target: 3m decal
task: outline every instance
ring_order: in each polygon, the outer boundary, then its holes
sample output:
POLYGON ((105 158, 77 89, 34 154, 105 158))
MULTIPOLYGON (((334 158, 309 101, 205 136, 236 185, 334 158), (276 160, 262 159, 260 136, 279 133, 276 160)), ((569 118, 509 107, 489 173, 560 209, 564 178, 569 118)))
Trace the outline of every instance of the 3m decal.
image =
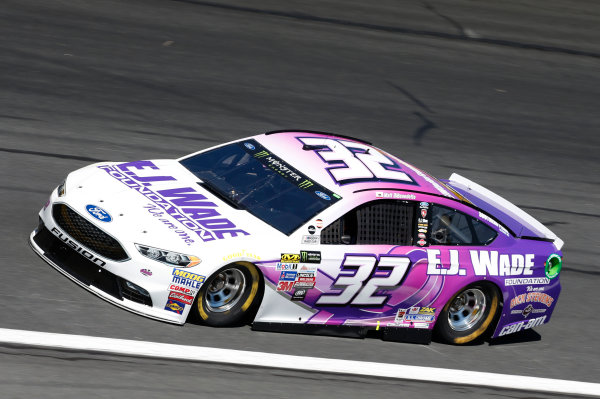
POLYGON ((408 184, 417 184, 414 180, 402 170, 401 166, 378 150, 364 144, 343 140, 310 137, 298 139, 304 144, 315 151, 324 162, 328 164, 326 168, 335 182, 340 185, 368 181, 399 181, 408 184))
POLYGON ((334 282, 331 288, 342 291, 336 294, 322 294, 316 302, 317 305, 347 305, 381 306, 387 302, 389 295, 378 294, 378 292, 394 289, 400 284, 410 264, 409 258, 393 256, 380 256, 379 261, 375 255, 346 255, 341 266, 340 274, 334 282), (379 277, 372 277, 373 271, 387 271, 387 276, 379 277))

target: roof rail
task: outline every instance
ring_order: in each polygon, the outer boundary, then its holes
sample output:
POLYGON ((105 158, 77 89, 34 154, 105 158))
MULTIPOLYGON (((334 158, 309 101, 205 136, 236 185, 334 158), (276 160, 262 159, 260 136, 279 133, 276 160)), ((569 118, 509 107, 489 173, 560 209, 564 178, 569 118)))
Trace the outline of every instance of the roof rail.
POLYGON ((266 132, 265 135, 268 135, 282 133, 288 133, 293 132, 308 133, 326 135, 349 139, 365 144, 372 145, 372 143, 368 141, 360 139, 355 138, 350 136, 333 133, 316 131, 299 129, 288 129, 286 130, 278 130, 266 132))

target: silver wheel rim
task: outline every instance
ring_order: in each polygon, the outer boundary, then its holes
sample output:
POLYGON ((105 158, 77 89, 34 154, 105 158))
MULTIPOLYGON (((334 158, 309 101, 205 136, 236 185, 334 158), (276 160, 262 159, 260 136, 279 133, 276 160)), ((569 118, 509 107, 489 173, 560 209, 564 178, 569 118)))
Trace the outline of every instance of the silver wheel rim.
POLYGON ((212 312, 222 313, 229 310, 237 304, 241 298, 245 289, 246 285, 244 274, 238 268, 231 268, 222 271, 212 278, 205 295, 207 308, 212 312))
POLYGON ((485 314, 486 304, 486 298, 484 293, 480 289, 472 288, 464 291, 455 297, 450 305, 448 312, 448 319, 450 327, 456 331, 465 331, 470 329, 480 321, 485 314))

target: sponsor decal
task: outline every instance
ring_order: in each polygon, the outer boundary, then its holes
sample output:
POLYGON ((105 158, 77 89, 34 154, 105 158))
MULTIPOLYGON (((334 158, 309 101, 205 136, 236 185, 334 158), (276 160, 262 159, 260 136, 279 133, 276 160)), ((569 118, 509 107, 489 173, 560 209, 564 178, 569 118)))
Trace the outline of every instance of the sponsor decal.
POLYGON ((244 146, 250 150, 255 150, 255 146, 252 144, 248 142, 247 142, 243 144, 245 145, 244 146))
POLYGON ((420 246, 424 246, 428 243, 423 239, 419 239, 421 240, 417 241, 417 244, 420 246))
POLYGON ((396 192, 378 192, 380 191, 376 192, 375 193, 376 198, 397 199, 413 200, 416 199, 416 196, 412 194, 404 194, 396 192))
POLYGON ((299 263, 301 258, 301 255, 299 254, 294 254, 282 253, 281 256, 281 262, 294 263, 299 263))
POLYGON ((315 281, 309 282, 296 281, 294 285, 295 288, 308 288, 306 289, 314 288, 315 284, 315 281))
POLYGON ((295 281, 297 276, 297 272, 295 271, 282 271, 279 278, 279 281, 295 281))
POLYGON ((409 308, 408 314, 418 314, 420 309, 420 307, 413 307, 409 308))
POLYGON ((276 270, 280 271, 291 270, 297 270, 298 266, 298 264, 294 263, 277 263, 276 268, 276 270))
POLYGON ((427 228, 418 228, 418 230, 416 230, 420 233, 424 233, 423 234, 427 233, 427 228))
POLYGON ((278 291, 292 291, 294 288, 295 281, 280 281, 279 282, 276 289, 278 291))
POLYGON ((504 326, 501 330, 498 336, 502 336, 518 332, 524 330, 536 327, 544 323, 547 317, 546 315, 539 317, 530 319, 526 321, 521 321, 509 324, 504 326))
POLYGON ((199 289, 205 279, 205 276, 200 275, 183 270, 179 269, 173 269, 172 274, 173 275, 172 282, 180 285, 189 287, 193 289, 199 289))
POLYGON ((531 304, 528 304, 525 308, 521 310, 515 309, 516 310, 511 310, 511 314, 520 314, 525 318, 527 318, 530 314, 534 314, 545 313, 547 309, 538 309, 534 308, 531 304))
POLYGON ((308 226, 308 230, 309 234, 313 235, 316 231, 316 228, 315 227, 311 225, 312 226, 308 226))
POLYGON ((191 231, 204 241, 210 241, 243 235, 250 235, 245 231, 240 229, 232 222, 221 214, 218 210, 218 206, 194 188, 187 186, 160 190, 150 189, 152 185, 167 181, 173 184, 177 183, 177 179, 171 176, 161 175, 160 168, 150 161, 136 161, 114 165, 103 165, 97 166, 113 178, 119 181, 126 186, 144 196, 150 201, 163 209, 165 214, 177 223, 191 231), (139 174, 141 170, 144 176, 139 174))
POLYGON ((302 263, 317 263, 317 264, 321 262, 321 252, 319 251, 300 251, 300 259, 302 263))
MULTIPOLYGON (((470 250, 469 255, 474 274, 477 276, 505 276, 532 275, 534 264, 534 254, 499 254, 498 251, 470 250)), ((427 249, 428 261, 427 275, 466 275, 466 270, 460 267, 459 250, 449 250, 450 260, 450 269, 441 268, 440 250, 427 249)))
POLYGON ((422 219, 426 218, 427 214, 427 209, 421 209, 421 218, 424 218, 422 219))
POLYGON ((419 314, 435 314, 436 308, 430 307, 421 307, 419 311, 419 314))
POLYGON ((508 278, 504 281, 506 286, 531 285, 544 285, 549 284, 550 280, 547 278, 531 277, 529 278, 508 278))
POLYGON ((147 269, 140 269, 140 273, 143 275, 148 276, 152 276, 152 274, 151 270, 147 269))
POLYGON ((85 249, 77 243, 69 238, 66 234, 61 232, 55 227, 51 228, 51 232, 55 235, 62 241, 78 253, 98 266, 104 267, 107 263, 95 255, 85 249))
POLYGON ((397 323, 401 323, 404 319, 404 315, 405 317, 407 309, 398 309, 397 313, 395 317, 395 322, 397 323))
POLYGON ((323 223, 322 219, 317 219, 315 222, 317 228, 321 229, 323 227, 323 223))
POLYGON ((102 208, 98 206, 90 204, 89 203, 86 207, 87 212, 92 216, 97 219, 103 222, 111 222, 112 218, 109 213, 102 208))
POLYGON ((169 289, 171 291, 173 291, 185 294, 190 296, 194 296, 197 294, 197 290, 189 288, 189 287, 182 286, 175 284, 170 284, 169 289))
POLYGON ((511 299, 510 304, 511 309, 518 305, 526 303, 541 303, 549 307, 553 304, 554 298, 549 295, 542 292, 529 292, 527 293, 518 295, 511 299))
POLYGON ((423 239, 427 238, 426 237, 426 234, 422 233, 418 233, 418 238, 423 239))
POLYGON ((303 265, 298 269, 301 271, 315 271, 317 270, 317 266, 313 265, 303 265))
POLYGON ((301 244, 308 245, 318 245, 320 242, 320 236, 318 235, 306 235, 302 236, 301 244))
POLYGON ((315 191, 315 194, 321 198, 325 200, 330 201, 331 199, 331 197, 325 193, 324 193, 320 191, 315 191))
POLYGON ((415 322, 419 322, 430 323, 434 321, 434 315, 424 314, 407 314, 403 317, 405 321, 415 322))
POLYGON ((261 257, 253 253, 246 250, 241 250, 241 251, 233 253, 230 254, 222 257, 222 261, 227 261, 238 258, 251 258, 257 260, 261 260, 261 257))
POLYGON ((194 300, 194 296, 189 295, 176 291, 170 291, 168 299, 180 302, 186 304, 190 305, 192 304, 194 300))
POLYGON ((173 300, 169 299, 166 304, 165 306, 165 310, 170 310, 168 311, 174 312, 181 315, 183 312, 185 308, 185 304, 182 302, 175 300, 173 300))
POLYGON ((308 289, 304 288, 296 288, 291 298, 292 301, 300 301, 304 300, 308 291, 308 289))
POLYGON ((420 202, 419 207, 424 209, 428 209, 429 207, 429 203, 427 202, 420 202))

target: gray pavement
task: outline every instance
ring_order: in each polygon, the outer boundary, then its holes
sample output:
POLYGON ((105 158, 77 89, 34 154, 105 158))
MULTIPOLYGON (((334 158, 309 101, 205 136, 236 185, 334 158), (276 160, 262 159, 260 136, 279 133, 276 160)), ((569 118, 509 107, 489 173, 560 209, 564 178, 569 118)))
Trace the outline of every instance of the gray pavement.
MULTIPOLYGON (((592 1, 550 0, 540 8, 518 2, 427 1, 421 2, 325 2, 227 1, 222 2, 149 0, 72 2, 66 1, 4 0, 0 12, 0 165, 0 247, 0 327, 103 336, 315 356, 431 366, 600 382, 600 346, 596 337, 600 322, 597 316, 600 248, 594 225, 600 221, 600 112, 600 5, 592 1), (566 243, 562 293, 550 324, 493 345, 454 347, 434 343, 428 346, 362 340, 252 332, 248 327, 217 329, 190 324, 179 327, 148 320, 116 308, 84 291, 50 268, 28 248, 27 238, 48 195, 69 171, 98 160, 128 160, 176 157, 224 141, 284 127, 322 130, 362 137, 443 179, 456 171, 515 202, 556 232, 566 243)), ((274 373, 261 384, 250 383, 257 371, 237 370, 232 375, 244 374, 241 387, 273 394, 285 389, 274 373)), ((25 372, 41 372, 37 357, 0 355, 0 368, 16 361, 25 372)), ((19 398, 32 391, 10 378, 2 378, 0 386, 19 398)), ((345 387, 343 379, 309 376, 310 385, 345 387)), ((343 397, 363 396, 359 389, 347 389, 343 397)), ((155 363, 143 363, 151 375, 160 371, 155 363)), ((441 395, 447 389, 437 386, 430 392, 441 395)), ((202 374, 212 367, 194 364, 202 374)), ((86 366, 103 368, 94 358, 86 366)), ((158 388, 165 380, 150 378, 158 388)), ((79 379, 89 379, 82 370, 79 379)))

